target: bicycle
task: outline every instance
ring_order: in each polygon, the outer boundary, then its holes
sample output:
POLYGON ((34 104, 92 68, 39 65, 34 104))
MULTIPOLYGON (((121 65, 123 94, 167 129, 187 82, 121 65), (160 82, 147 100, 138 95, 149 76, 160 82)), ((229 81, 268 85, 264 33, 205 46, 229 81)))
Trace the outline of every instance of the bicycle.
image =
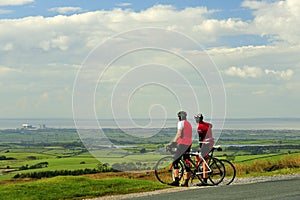
MULTIPOLYGON (((225 167, 223 163, 219 159, 212 157, 205 158, 202 156, 200 151, 196 152, 186 152, 190 155, 190 159, 184 160, 182 155, 179 164, 179 179, 181 182, 185 169, 189 169, 190 174, 189 178, 192 185, 199 185, 199 183, 202 185, 217 185, 222 182, 222 181, 225 176, 225 167), (203 176, 205 172, 208 177, 209 182, 205 183, 203 176), (207 167, 207 171, 203 171, 202 165, 207 167)), ((173 160, 174 160, 173 156, 167 156, 160 159, 155 166, 155 176, 161 183, 168 184, 172 183, 175 179, 174 174, 173 160)), ((175 151, 171 151, 172 154, 175 151)))

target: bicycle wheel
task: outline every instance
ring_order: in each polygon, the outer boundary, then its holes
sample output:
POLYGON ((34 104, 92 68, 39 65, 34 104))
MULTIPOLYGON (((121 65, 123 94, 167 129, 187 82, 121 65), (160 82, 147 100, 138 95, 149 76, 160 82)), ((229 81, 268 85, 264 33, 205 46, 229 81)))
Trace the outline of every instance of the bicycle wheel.
POLYGON ((225 166, 224 165, 219 159, 212 157, 210 157, 208 163, 209 167, 211 170, 212 171, 208 173, 208 180, 209 180, 207 184, 210 185, 217 185, 222 182, 225 176, 226 172, 225 166))
MULTIPOLYGON (((168 156, 161 158, 157 163, 155 167, 155 175, 156 177, 160 182, 164 184, 168 184, 172 183, 175 179, 174 176, 173 157, 174 156, 168 156)), ((181 179, 183 175, 183 165, 180 161, 179 163, 179 179, 181 179)))
POLYGON ((231 184, 234 180, 236 176, 236 170, 233 164, 229 161, 224 159, 220 159, 220 161, 224 164, 225 168, 226 171, 225 176, 223 180, 220 184, 221 185, 227 185, 231 184))

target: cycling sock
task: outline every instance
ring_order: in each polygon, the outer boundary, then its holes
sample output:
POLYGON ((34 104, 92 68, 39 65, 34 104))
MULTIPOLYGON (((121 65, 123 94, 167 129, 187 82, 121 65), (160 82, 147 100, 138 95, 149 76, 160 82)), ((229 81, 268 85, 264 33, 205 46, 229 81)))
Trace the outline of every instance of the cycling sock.
POLYGON ((188 187, 188 185, 189 179, 186 179, 183 186, 188 187))

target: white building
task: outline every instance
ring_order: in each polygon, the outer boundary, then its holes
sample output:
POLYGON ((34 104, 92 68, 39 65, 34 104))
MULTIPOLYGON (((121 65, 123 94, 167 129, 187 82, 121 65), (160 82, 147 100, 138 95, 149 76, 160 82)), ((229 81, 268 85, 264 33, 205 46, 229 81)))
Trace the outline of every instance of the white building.
POLYGON ((33 126, 27 123, 23 123, 25 124, 22 124, 22 127, 25 129, 29 129, 33 128, 33 126))

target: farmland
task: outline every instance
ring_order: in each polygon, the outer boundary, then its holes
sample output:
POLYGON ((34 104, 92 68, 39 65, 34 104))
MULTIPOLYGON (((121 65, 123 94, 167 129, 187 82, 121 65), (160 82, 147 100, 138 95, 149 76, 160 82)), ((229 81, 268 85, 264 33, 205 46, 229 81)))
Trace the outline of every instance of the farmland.
MULTIPOLYGON (((32 130, 14 129, 0 130, 0 182, 5 183, 14 183, 12 187, 19 187, 17 184, 26 184, 20 187, 27 187, 31 188, 31 183, 22 183, 26 180, 26 177, 33 178, 28 180, 36 180, 36 178, 48 177, 49 178, 40 180, 54 190, 59 189, 50 185, 56 182, 63 185, 68 183, 73 184, 74 180, 81 182, 82 184, 93 183, 95 188, 102 184, 106 185, 110 182, 130 182, 130 180, 124 179, 114 179, 118 177, 133 179, 131 184, 144 185, 146 189, 138 189, 135 191, 148 190, 167 187, 161 185, 157 182, 153 173, 153 168, 157 160, 169 153, 165 152, 165 147, 172 139, 176 130, 171 128, 162 129, 156 135, 147 138, 137 137, 129 135, 118 129, 106 129, 105 134, 113 146, 98 146, 93 144, 92 148, 86 147, 79 137, 75 129, 50 129, 32 130), (79 175, 91 174, 81 180, 79 175), (135 183, 136 178, 146 182, 135 183), (77 175, 78 179, 76 178, 72 179, 70 175, 77 175), (115 172, 116 168, 119 171, 133 171, 131 172, 115 172), (105 181, 99 181, 104 178, 109 178, 105 181)), ((300 159, 300 130, 224 130, 217 144, 222 146, 223 151, 215 153, 217 157, 229 159, 235 164, 239 177, 266 174, 272 174, 299 173, 300 159)), ((82 191, 82 196, 89 196, 106 195, 104 194, 91 194, 87 191, 82 191)), ((66 191, 66 196, 74 197, 75 191, 66 191)), ((194 139, 193 150, 198 149, 197 138, 194 139)), ((116 191, 109 191, 108 194, 123 193, 120 188, 116 191)), ((33 184, 39 184, 38 181, 29 181, 33 184)), ((2 191, 11 191, 3 186, 2 191)), ((12 191, 11 195, 15 195, 12 191)))
MULTIPOLYGON (((1 152, 0 168, 1 172, 0 180, 5 180, 10 179, 18 173, 27 173, 37 171, 72 170, 97 168, 99 162, 107 166, 127 170, 152 170, 157 160, 165 154, 164 148, 172 139, 176 130, 171 128, 162 129, 162 130, 152 137, 146 138, 136 137, 126 134, 121 130, 117 129, 106 129, 105 134, 114 145, 122 148, 111 147, 111 148, 101 146, 88 150, 81 141, 75 129, 51 129, 31 130, 17 129, 1 130, 0 135, 1 140, 0 144, 1 152), (47 163, 47 165, 39 168, 29 168, 40 163, 47 163)), ((267 156, 296 153, 300 151, 300 135, 298 130, 224 130, 217 143, 223 146, 224 151, 217 152, 217 156, 225 157, 237 163, 246 162, 267 156)), ((197 140, 194 141, 193 149, 197 149, 197 140)))

